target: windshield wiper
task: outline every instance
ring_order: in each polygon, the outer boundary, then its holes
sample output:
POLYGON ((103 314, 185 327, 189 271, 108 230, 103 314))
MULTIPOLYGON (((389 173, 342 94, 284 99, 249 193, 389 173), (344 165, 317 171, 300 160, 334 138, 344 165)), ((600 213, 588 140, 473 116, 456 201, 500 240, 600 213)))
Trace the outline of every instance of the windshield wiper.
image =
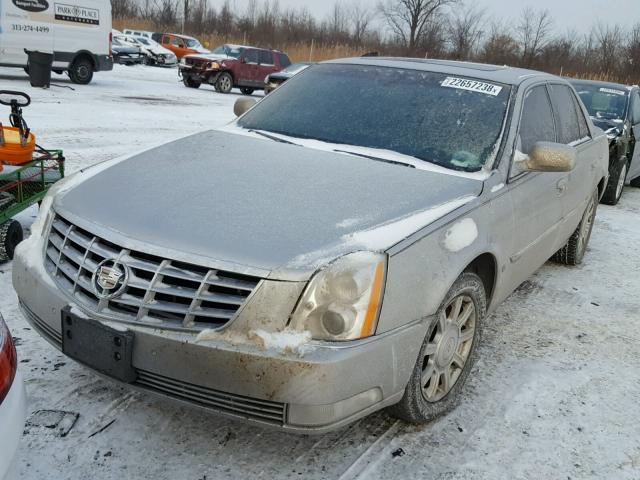
POLYGON ((335 149, 332 151, 339 153, 343 153, 369 159, 386 163, 396 165, 412 168, 416 168, 415 165, 398 161, 391 160, 374 156, 356 152, 345 150, 335 149))
POLYGON ((258 134, 259 135, 277 142, 293 145, 297 145, 296 143, 274 136, 258 130, 252 129, 251 129, 247 131, 258 134))

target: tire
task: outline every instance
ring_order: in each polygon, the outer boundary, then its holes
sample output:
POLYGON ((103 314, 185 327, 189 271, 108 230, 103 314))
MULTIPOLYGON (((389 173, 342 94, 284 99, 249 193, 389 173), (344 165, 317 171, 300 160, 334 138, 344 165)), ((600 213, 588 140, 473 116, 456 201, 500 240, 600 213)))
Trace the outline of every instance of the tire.
POLYGON ((428 330, 415 366, 401 401, 388 409, 390 414, 410 423, 419 424, 428 422, 444 414, 456 406, 459 401, 461 392, 477 356, 477 349, 481 336, 482 323, 486 314, 486 296, 483 283, 479 276, 470 272, 465 272, 458 278, 449 291, 428 330), (461 314, 465 314, 467 308, 471 310, 462 326, 453 321, 461 314))
POLYGON ((581 264, 583 260, 592 231, 598 203, 598 193, 597 188, 590 198, 579 225, 568 240, 566 244, 551 258, 555 262, 567 265, 574 266, 581 264))
POLYGON ((27 66, 25 67, 23 67, 24 72, 28 75, 29 75, 29 67, 27 66))
POLYGON ((232 90, 233 86, 233 79, 231 75, 227 72, 221 73, 216 82, 216 90, 221 93, 226 94, 232 90))
POLYGON ((75 60, 69 69, 69 76, 72 82, 78 84, 85 85, 90 83, 93 77, 94 70, 93 65, 90 59, 84 56, 81 56, 75 60))
POLYGON ((619 160, 610 173, 610 177, 606 187, 605 192, 601 200, 602 203, 610 205, 616 205, 619 201, 622 195, 629 164, 627 159, 624 157, 619 160))
POLYGON ((183 76, 183 83, 186 87, 193 88, 198 88, 201 86, 201 82, 195 80, 188 76, 183 76))
POLYGON ((23 240, 24 236, 22 227, 20 223, 14 220, 11 220, 0 225, 0 262, 4 262, 8 260, 12 260, 14 256, 16 246, 23 240))
POLYGON ((63 74, 63 70, 57 69, 53 69, 55 70, 51 70, 55 73, 59 75, 63 74))
POLYGON ((640 188, 640 177, 636 177, 630 181, 630 185, 633 187, 638 188, 640 188))
POLYGON ((241 87, 240 89, 242 94, 245 95, 252 95, 254 91, 254 89, 253 88, 245 87, 241 87))

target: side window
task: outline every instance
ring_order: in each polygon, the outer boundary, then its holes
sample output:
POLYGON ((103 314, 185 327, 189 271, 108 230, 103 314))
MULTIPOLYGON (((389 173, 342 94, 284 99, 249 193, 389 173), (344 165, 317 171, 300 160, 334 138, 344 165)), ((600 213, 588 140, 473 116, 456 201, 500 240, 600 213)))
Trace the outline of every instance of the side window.
POLYGON ((519 134, 519 149, 522 153, 529 154, 535 143, 540 141, 555 142, 556 137, 553 114, 547 91, 545 86, 537 86, 527 92, 525 96, 520 123, 519 134))
POLYGON ((291 62, 289 58, 286 54, 281 53, 279 56, 280 64, 281 68, 285 68, 291 65, 291 62))
POLYGON ((632 121, 634 125, 636 125, 640 124, 640 93, 636 90, 632 95, 632 121))
POLYGON ((257 64, 258 62, 259 57, 258 52, 257 50, 246 50, 244 56, 246 63, 248 63, 257 64))
POLYGON ((571 91, 575 110, 577 114, 578 120, 579 125, 580 139, 587 138, 591 138, 591 133, 589 129, 587 121, 585 116, 584 111, 581 105, 582 103, 580 99, 571 91))
POLYGON ((170 42, 170 37, 169 37, 165 35, 165 36, 162 37, 162 43, 165 44, 169 44, 170 42))
POLYGON ((557 125, 558 143, 568 144, 577 141, 581 138, 580 130, 577 113, 572 91, 568 86, 555 84, 550 86, 550 94, 555 114, 557 125))
POLYGON ((259 52, 259 63, 263 65, 273 65, 274 63, 273 59, 272 54, 270 51, 262 50, 260 51, 259 52))

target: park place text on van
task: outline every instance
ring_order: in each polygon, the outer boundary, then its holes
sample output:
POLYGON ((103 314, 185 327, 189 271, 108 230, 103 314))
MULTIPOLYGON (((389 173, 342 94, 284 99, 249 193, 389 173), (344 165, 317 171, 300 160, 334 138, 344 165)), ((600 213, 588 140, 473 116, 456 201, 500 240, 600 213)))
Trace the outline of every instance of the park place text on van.
POLYGON ((59 74, 66 70, 74 83, 89 84, 95 71, 110 70, 114 67, 111 55, 111 9, 110 0, 0 0, 0 66, 6 66, 26 68, 28 56, 25 51, 36 51, 54 54, 53 71, 59 74))

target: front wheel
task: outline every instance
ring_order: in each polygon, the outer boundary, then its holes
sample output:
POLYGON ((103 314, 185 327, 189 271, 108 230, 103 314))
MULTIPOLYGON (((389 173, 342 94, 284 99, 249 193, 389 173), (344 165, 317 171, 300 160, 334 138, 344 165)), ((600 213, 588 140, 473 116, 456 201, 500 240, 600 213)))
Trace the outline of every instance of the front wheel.
POLYGON ((93 64, 88 58, 84 57, 80 57, 74 61, 69 70, 69 76, 72 82, 78 84, 88 84, 91 82, 93 75, 93 64))
POLYGON ((183 76, 183 83, 186 87, 193 88, 199 88, 201 84, 201 82, 197 81, 192 78, 188 76, 183 76))
POLYGON ((0 225, 0 262, 2 262, 13 259, 16 246, 23 240, 24 236, 22 227, 20 223, 14 220, 11 220, 0 225))
POLYGON ((254 89, 253 88, 245 87, 241 87, 240 89, 242 94, 245 95, 252 95, 254 91, 254 89))
POLYGON ((610 205, 616 205, 619 201, 622 195, 628 170, 628 162, 626 158, 623 158, 619 160, 610 173, 610 177, 602 199, 602 203, 610 205))
POLYGON ((227 94, 232 90, 233 86, 233 79, 231 75, 226 72, 222 72, 216 82, 216 90, 221 93, 227 94))
POLYGON ((597 209, 598 201, 598 192, 597 188, 590 198, 580 223, 565 245, 551 257, 553 261, 567 265, 574 266, 581 264, 583 260, 592 231, 597 209))
POLYGON ((391 414, 408 422, 418 424, 430 421, 452 409, 457 403, 461 392, 475 360, 483 320, 486 313, 486 296, 483 283, 475 273, 465 272, 454 283, 429 327, 412 374, 401 401, 389 409, 391 414))

